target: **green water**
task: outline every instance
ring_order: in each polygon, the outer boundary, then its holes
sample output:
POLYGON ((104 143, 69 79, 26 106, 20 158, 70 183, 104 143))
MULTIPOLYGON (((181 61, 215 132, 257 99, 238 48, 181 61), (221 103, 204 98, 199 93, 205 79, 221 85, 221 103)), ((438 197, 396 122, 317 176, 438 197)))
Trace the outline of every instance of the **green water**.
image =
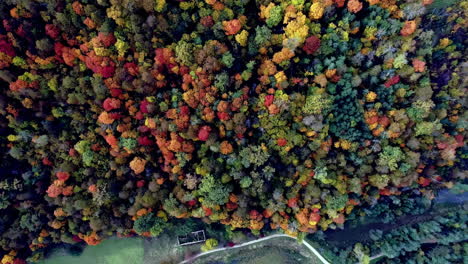
POLYGON ((429 7, 429 9, 440 8, 445 8, 456 3, 457 2, 461 1, 459 0, 434 0, 434 1, 429 7))

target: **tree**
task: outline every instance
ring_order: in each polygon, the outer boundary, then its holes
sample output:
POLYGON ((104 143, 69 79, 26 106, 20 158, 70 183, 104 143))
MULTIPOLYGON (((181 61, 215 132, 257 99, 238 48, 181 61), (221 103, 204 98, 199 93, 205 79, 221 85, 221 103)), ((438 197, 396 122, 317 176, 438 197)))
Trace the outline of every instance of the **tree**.
POLYGON ((385 146, 383 150, 379 155, 379 158, 378 163, 380 166, 384 166, 388 167, 391 171, 393 171, 397 170, 399 162, 405 159, 405 155, 404 154, 399 147, 385 146))
POLYGON ((201 248, 202 251, 204 252, 209 251, 213 249, 218 246, 218 242, 217 240, 213 238, 210 238, 206 240, 204 245, 201 248))
POLYGON ((154 213, 149 213, 145 215, 138 218, 134 223, 133 228, 138 234, 142 234, 146 232, 150 232, 152 236, 157 236, 161 233, 166 229, 168 225, 166 221, 165 221, 161 218, 155 216, 154 213))

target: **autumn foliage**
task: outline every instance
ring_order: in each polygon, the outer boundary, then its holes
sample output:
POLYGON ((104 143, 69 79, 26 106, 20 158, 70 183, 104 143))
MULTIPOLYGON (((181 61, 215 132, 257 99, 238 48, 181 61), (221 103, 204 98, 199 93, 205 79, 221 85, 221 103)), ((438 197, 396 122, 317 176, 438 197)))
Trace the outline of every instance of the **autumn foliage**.
POLYGON ((344 227, 347 220, 382 203, 407 194, 432 199, 438 190, 465 182, 466 160, 466 56, 467 0, 457 1, 445 9, 429 1, 360 0, 266 1, 85 1, 22 0, 0 2, 0 252, 6 263, 23 261, 36 262, 43 257, 48 246, 60 244, 96 245, 110 236, 157 236, 176 223, 189 222, 186 218, 196 218, 205 223, 221 223, 234 232, 250 230, 257 235, 271 229, 294 235, 344 227))

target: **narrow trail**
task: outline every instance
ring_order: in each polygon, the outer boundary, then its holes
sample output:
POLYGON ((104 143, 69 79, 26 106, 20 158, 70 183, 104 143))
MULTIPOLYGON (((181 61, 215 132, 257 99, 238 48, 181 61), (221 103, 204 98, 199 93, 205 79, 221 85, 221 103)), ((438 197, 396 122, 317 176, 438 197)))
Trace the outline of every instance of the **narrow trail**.
MULTIPOLYGON (((205 255, 211 254, 217 252, 243 247, 261 242, 267 240, 279 237, 287 237, 295 239, 297 239, 297 238, 289 235, 283 234, 276 234, 272 235, 255 240, 236 245, 232 247, 228 247, 218 248, 210 251, 204 252, 198 254, 193 256, 190 258, 179 263, 180 264, 187 264, 191 263, 195 259, 205 255)), ((302 244, 303 244, 318 257, 323 264, 330 264, 315 248, 310 245, 307 241, 303 240, 302 244)))

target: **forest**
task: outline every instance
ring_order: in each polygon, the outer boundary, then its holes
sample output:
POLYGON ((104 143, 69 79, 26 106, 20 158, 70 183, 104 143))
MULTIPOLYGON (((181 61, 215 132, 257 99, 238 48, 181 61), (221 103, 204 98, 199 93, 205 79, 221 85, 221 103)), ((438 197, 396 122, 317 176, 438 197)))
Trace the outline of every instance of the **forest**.
POLYGON ((403 263, 416 264, 431 263, 444 264, 465 263, 468 255, 468 234, 467 223, 468 198, 466 191, 463 199, 454 199, 458 194, 439 193, 439 197, 431 200, 425 197, 407 193, 399 196, 387 196, 378 204, 372 207, 362 208, 353 211, 348 217, 346 225, 343 229, 320 231, 307 235, 307 239, 317 247, 322 248, 322 254, 326 256, 330 263, 352 264, 356 263, 369 264, 384 264, 403 263), (450 197, 449 201, 445 201, 441 196, 450 197))
MULTIPOLYGON (((96 245, 108 237, 157 236, 177 224, 181 231, 196 231, 179 225, 182 221, 200 220, 206 224, 222 225, 231 230, 244 230, 256 235, 273 230, 296 236, 344 228, 345 222, 364 216, 380 216, 390 222, 395 218, 390 200, 412 205, 395 209, 409 214, 421 199, 432 200, 441 189, 467 188, 467 83, 468 0, 450 1, 445 6, 435 0, 125 0, 1 0, 0 9, 0 264, 20 264, 42 260, 49 249, 59 244, 96 245)), ((400 251, 406 249, 413 254, 435 239, 443 244, 428 251, 417 264, 451 251, 448 263, 458 263, 466 237, 466 214, 456 210, 443 216, 388 232, 372 231, 373 243, 354 245, 351 261, 362 260, 383 252, 389 263, 399 263, 400 251)))

